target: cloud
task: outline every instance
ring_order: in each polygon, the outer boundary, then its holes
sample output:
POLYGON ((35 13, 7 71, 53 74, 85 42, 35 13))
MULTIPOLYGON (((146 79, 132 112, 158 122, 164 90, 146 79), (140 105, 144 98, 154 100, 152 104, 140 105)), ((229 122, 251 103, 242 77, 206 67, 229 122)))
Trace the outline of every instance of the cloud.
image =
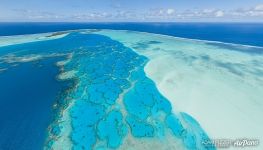
POLYGON ((261 4, 254 7, 250 8, 240 8, 229 12, 229 16, 236 17, 243 17, 241 18, 249 17, 247 18, 254 17, 263 17, 263 4, 261 4))
POLYGON ((63 15, 51 12, 43 11, 35 11, 28 9, 13 9, 14 13, 15 11, 18 16, 26 17, 28 19, 34 19, 32 20, 37 19, 35 20, 42 19, 55 19, 64 18, 65 16, 63 15))
POLYGON ((89 21, 90 20, 103 19, 111 16, 109 15, 111 14, 109 14, 105 12, 90 12, 90 13, 74 14, 69 17, 70 18, 76 20, 85 20, 89 21))
POLYGON ((224 17, 225 13, 223 10, 211 9, 197 9, 195 10, 186 10, 179 12, 174 12, 171 16, 170 14, 170 18, 179 19, 200 19, 209 18, 207 19, 211 18, 220 17, 224 17))
POLYGON ((255 6, 254 10, 257 11, 263 11, 263 4, 262 4, 255 6))
POLYGON ((143 12, 141 12, 137 13, 139 18, 143 18, 143 20, 156 20, 156 21, 164 19, 171 19, 175 18, 176 14, 176 13, 175 9, 171 8, 151 8, 153 9, 146 10, 143 12))
POLYGON ((241 8, 229 10, 225 10, 212 8, 202 9, 192 9, 179 11, 175 11, 175 9, 167 8, 169 9, 162 9, 151 11, 148 16, 144 17, 147 18, 158 18, 162 19, 179 20, 216 20, 216 18, 220 18, 222 20, 227 21, 225 20, 233 21, 233 19, 238 20, 242 20, 244 21, 254 19, 258 20, 259 18, 263 18, 263 4, 260 4, 250 8, 241 8))
POLYGON ((17 9, 13 10, 16 14, 22 18, 24 18, 40 21, 38 20, 63 21, 182 21, 186 20, 193 21, 198 21, 221 20, 225 21, 227 20, 231 21, 234 19, 239 20, 243 20, 245 21, 255 17, 257 21, 259 18, 263 18, 263 4, 260 4, 253 7, 247 8, 241 8, 229 10, 218 9, 214 8, 198 9, 178 10, 174 8, 153 8, 141 10, 122 8, 118 0, 113 0, 115 5, 111 7, 117 8, 109 11, 100 10, 98 11, 93 11, 77 13, 58 14, 58 13, 42 11, 41 10, 37 11, 30 10, 24 9, 17 9))
POLYGON ((170 8, 168 9, 166 10, 168 11, 166 11, 168 15, 174 14, 175 12, 175 10, 170 8))
POLYGON ((224 12, 221 10, 217 11, 215 13, 216 18, 217 17, 223 17, 224 16, 224 12))

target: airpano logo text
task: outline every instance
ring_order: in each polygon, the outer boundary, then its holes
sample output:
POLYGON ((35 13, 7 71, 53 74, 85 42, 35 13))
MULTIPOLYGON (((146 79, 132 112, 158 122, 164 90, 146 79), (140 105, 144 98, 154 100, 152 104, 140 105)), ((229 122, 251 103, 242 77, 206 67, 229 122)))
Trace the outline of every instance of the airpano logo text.
POLYGON ((255 139, 236 139, 238 140, 234 140, 232 143, 232 146, 235 147, 243 147, 258 146, 259 144, 259 140, 255 139))
POLYGON ((222 148, 237 147, 237 148, 240 147, 251 147, 258 146, 260 142, 259 141, 258 139, 250 139, 245 138, 241 139, 234 139, 236 140, 228 139, 216 139, 210 140, 212 139, 208 140, 202 141, 202 144, 206 147, 213 147, 222 148))

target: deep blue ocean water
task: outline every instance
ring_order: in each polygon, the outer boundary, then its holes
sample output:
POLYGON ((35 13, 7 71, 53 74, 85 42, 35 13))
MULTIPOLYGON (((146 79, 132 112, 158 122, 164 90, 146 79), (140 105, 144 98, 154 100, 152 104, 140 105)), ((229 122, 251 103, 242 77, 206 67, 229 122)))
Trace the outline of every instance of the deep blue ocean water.
POLYGON ((9 35, 29 34, 38 33, 69 30, 76 29, 106 29, 125 30, 129 30, 146 32, 162 34, 193 39, 197 39, 233 43, 248 45, 259 46, 263 46, 263 23, 0 23, 0 36, 9 35))
POLYGON ((11 150, 16 149, 25 150, 42 149, 45 139, 48 125, 50 124, 52 117, 52 107, 59 93, 67 85, 63 82, 56 81, 56 76, 59 72, 58 68, 54 64, 62 58, 51 58, 36 62, 20 63, 14 67, 7 65, 9 69, 3 73, 0 73, 0 143, 0 150, 11 150))

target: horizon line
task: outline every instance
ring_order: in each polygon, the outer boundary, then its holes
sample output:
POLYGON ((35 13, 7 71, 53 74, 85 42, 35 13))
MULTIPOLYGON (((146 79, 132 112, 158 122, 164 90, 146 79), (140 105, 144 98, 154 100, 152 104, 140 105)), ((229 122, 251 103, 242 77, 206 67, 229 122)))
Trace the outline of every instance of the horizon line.
POLYGON ((216 23, 261 23, 259 24, 263 23, 263 21, 159 21, 161 22, 155 21, 4 21, 0 21, 0 25, 2 23, 80 23, 89 24, 102 23, 100 24, 109 23, 165 23, 163 24, 168 23, 213 23, 211 24, 216 23))

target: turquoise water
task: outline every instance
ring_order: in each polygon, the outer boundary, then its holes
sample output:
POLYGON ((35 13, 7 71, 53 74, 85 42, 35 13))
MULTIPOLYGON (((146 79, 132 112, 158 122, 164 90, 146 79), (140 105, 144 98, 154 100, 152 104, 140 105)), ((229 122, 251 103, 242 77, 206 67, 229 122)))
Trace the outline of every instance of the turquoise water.
MULTIPOLYGON (((0 67, 7 69, 0 73, 1 80, 6 80, 1 76, 12 77, 8 73, 12 70, 10 65, 15 62, 20 65, 25 65, 29 62, 24 62, 25 58, 36 58, 29 61, 33 64, 39 61, 47 61, 63 55, 63 60, 69 61, 62 66, 56 68, 61 70, 53 73, 49 71, 46 73, 37 72, 41 75, 54 78, 64 73, 64 77, 53 81, 52 83, 47 82, 50 78, 40 79, 46 84, 45 88, 56 93, 60 93, 57 102, 54 97, 48 97, 49 101, 49 107, 53 104, 55 110, 54 114, 56 115, 53 120, 49 118, 49 124, 45 123, 41 127, 48 128, 48 132, 39 127, 33 128, 39 132, 40 136, 30 135, 22 135, 26 138, 31 138, 46 144, 43 146, 47 149, 52 149, 59 143, 58 139, 66 137, 64 133, 68 131, 67 126, 59 120, 65 116, 63 114, 68 113, 68 119, 70 123, 69 144, 74 149, 117 149, 123 144, 125 139, 130 135, 134 138, 141 139, 153 139, 166 140, 167 131, 172 131, 174 137, 178 138, 187 149, 216 149, 213 147, 206 147, 202 145, 202 141, 210 139, 195 120, 186 113, 182 113, 178 116, 172 113, 172 107, 169 101, 158 91, 154 82, 145 75, 144 68, 149 59, 136 53, 132 49, 125 47, 122 43, 113 40, 105 36, 94 34, 83 34, 74 32, 62 38, 50 40, 0 47, 1 60, 0 67), (66 84, 71 86, 66 89, 54 88, 54 83, 61 82, 72 83, 74 80, 74 84, 66 84), (184 123, 180 122, 184 119, 184 123)), ((17 127, 13 126, 7 126, 2 131, 9 133, 0 138, 5 140, 10 135, 9 131, 12 131, 17 127)), ((37 100, 37 106, 42 106, 48 102, 40 95, 33 100, 37 100)), ((26 68, 30 75, 26 81, 34 82, 30 76, 36 71, 35 68, 26 68)), ((15 95, 14 99, 18 99, 19 103, 25 104, 25 95, 18 97, 15 95)), ((40 144, 33 143, 28 149, 38 149, 40 144)), ((24 141, 20 141, 12 146, 14 149, 19 147, 24 141)), ((41 123, 42 119, 34 120, 26 124, 41 123)), ((21 67, 22 71, 17 70, 15 73, 18 75, 26 70, 21 67)), ((28 84, 28 88, 35 89, 35 84, 28 84)), ((54 65, 62 60, 61 59, 50 62, 54 65)), ((52 116, 50 112, 46 112, 44 116, 52 116)), ((5 88, 7 85, 0 84, 0 88, 5 88)), ((1 107, 6 105, 1 99, 1 107)), ((5 141, 3 145, 9 145, 9 141, 5 141)), ((3 122, 8 124, 8 119, 4 119, 3 122)), ((30 101, 30 108, 35 106, 30 101)), ((13 82, 10 77, 6 81, 13 82)), ((27 128, 22 126, 20 130, 27 128)), ((13 92, 12 88, 7 90, 13 92)), ((19 80, 19 77, 13 77, 19 80)))

